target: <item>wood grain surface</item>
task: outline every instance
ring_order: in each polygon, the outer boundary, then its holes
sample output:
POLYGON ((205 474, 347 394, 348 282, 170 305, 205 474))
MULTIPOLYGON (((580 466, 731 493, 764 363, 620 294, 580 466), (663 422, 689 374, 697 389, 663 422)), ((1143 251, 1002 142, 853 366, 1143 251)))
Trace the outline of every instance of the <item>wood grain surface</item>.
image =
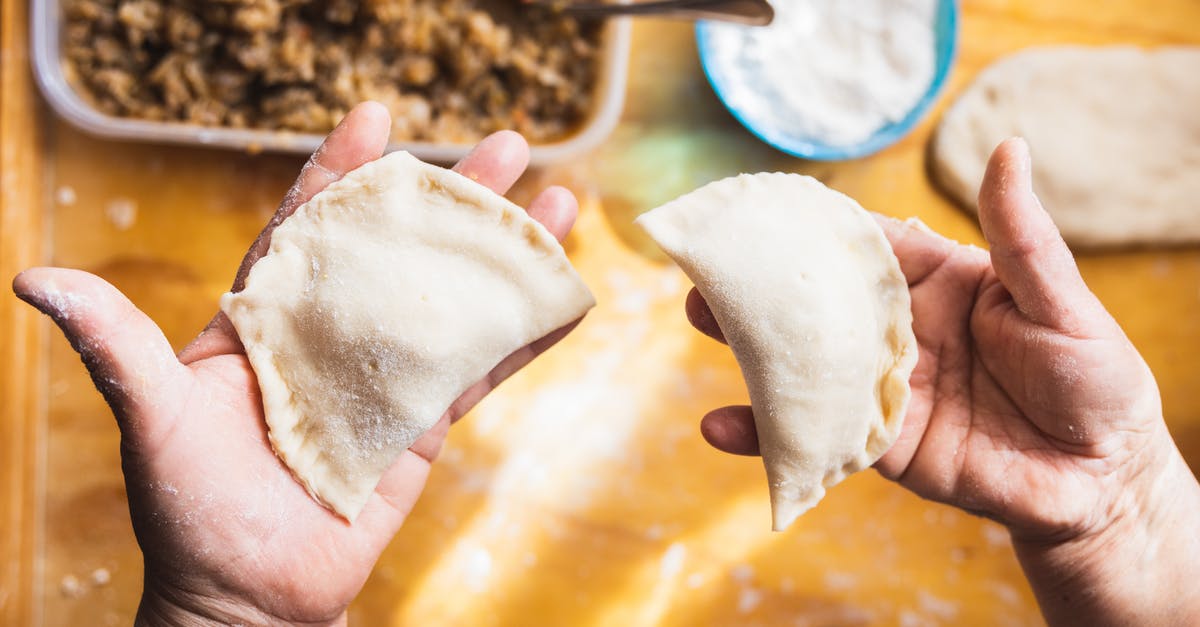
MULTIPOLYGON (((45 412, 45 323, 35 311, 16 300, 6 288, 6 295, 0 298, 0 625, 30 625, 38 623, 40 579, 35 567, 41 520, 39 496, 45 412)), ((27 3, 20 0, 4 0, 0 6, 0 220, 0 280, 6 284, 20 269, 43 262, 45 231, 43 182, 42 104, 36 95, 30 72, 25 24, 27 3)))
MULTIPOLYGON (((729 351, 692 331, 681 314, 688 283, 629 223, 637 214, 716 178, 744 171, 780 170, 810 173, 880 213, 918 217, 952 238, 983 245, 975 222, 936 192, 926 176, 925 146, 939 112, 985 64, 1020 48, 1051 43, 1200 44, 1200 4, 1192 0, 965 0, 958 62, 938 108, 912 135, 875 156, 847 163, 809 163, 785 157, 753 139, 718 105, 697 64, 691 30, 684 24, 649 21, 637 23, 626 110, 620 127, 601 149, 581 160, 530 172, 511 194, 520 203, 550 183, 577 191, 584 207, 566 249, 602 303, 572 336, 505 385, 455 428, 413 515, 385 553, 351 612, 352 623, 372 625, 1026 625, 1042 622, 1001 526, 922 500, 867 471, 850 479, 785 534, 771 534, 766 486, 759 461, 719 454, 702 443, 696 423, 707 408, 746 401, 744 387, 729 351)), ((116 143, 90 138, 40 113, 24 71, 24 3, 5 0, 0 130, 4 170, 0 262, 5 276, 40 259, 37 243, 46 240, 54 264, 92 270, 114 283, 161 325, 173 345, 181 347, 209 320, 242 255, 302 164, 300 158, 116 143)), ((10 297, 0 301, 0 481, 4 532, 0 546, 0 618, 12 625, 129 624, 140 593, 141 562, 131 531, 119 465, 117 429, 75 355, 57 333, 44 345, 30 312, 10 297)), ((1200 404, 1195 347, 1200 345, 1200 250, 1178 249, 1088 255, 1079 259, 1085 277, 1147 358, 1162 388, 1167 420, 1193 468, 1200 464, 1200 404)))

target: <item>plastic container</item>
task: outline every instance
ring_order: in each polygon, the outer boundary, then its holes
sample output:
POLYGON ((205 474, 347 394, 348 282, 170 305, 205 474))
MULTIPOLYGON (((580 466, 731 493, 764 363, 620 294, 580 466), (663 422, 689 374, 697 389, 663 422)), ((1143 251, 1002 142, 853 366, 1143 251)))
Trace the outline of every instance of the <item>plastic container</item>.
POLYGON ((749 131, 767 144, 790 155, 810 160, 831 161, 854 159, 872 154, 894 143, 909 133, 922 118, 934 102, 945 83, 955 57, 958 26, 958 9, 956 0, 940 0, 935 14, 935 60, 934 77, 925 93, 902 119, 884 125, 864 141, 850 145, 832 145, 762 124, 733 105, 726 97, 730 80, 712 60, 714 45, 709 22, 698 22, 696 29, 697 45, 702 65, 709 82, 721 101, 735 118, 749 131))
MULTIPOLYGON (((325 135, 287 131, 223 128, 182 123, 160 122, 110 116, 93 107, 70 83, 66 75, 60 42, 61 26, 60 0, 37 0, 31 3, 31 30, 33 65, 37 83, 51 106, 62 118, 85 132, 107 138, 229 148, 248 151, 311 153, 320 145, 325 135)), ((602 52, 592 112, 573 134, 560 141, 531 145, 531 162, 539 165, 563 161, 586 152, 601 143, 615 127, 623 110, 631 36, 631 26, 628 18, 609 20, 602 35, 602 52)), ((387 150, 406 150, 424 161, 450 163, 459 160, 469 152, 474 144, 393 141, 387 150)))

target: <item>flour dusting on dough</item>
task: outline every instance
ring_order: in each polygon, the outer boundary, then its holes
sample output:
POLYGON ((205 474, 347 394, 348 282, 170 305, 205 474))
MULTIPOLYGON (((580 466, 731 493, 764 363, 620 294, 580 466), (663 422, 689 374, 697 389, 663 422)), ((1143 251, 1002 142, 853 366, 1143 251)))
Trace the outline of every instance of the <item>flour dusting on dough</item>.
MULTIPOLYGON (((305 203, 272 232, 269 252, 251 268, 244 291, 224 296, 221 306, 236 328, 259 381, 272 446, 312 496, 351 521, 366 504, 382 474, 419 436, 434 426, 460 395, 516 350, 581 317, 595 302, 552 235, 520 208, 476 182, 398 151, 354 170, 305 203)), ((311 161, 302 176, 319 176, 311 161)))
POLYGON ((822 498, 826 489, 877 461, 898 437, 910 394, 908 380, 918 359, 907 282, 879 224, 853 200, 799 174, 762 173, 717 181, 641 216, 637 222, 690 277, 710 307, 738 361, 748 387, 771 496, 774 529, 782 530, 822 498))

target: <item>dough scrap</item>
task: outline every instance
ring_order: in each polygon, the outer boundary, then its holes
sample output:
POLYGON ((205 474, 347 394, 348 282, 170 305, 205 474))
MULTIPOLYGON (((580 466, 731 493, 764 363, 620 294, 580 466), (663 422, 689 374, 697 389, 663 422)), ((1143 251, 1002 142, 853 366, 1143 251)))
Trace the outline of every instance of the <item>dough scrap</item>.
POLYGON ((226 294, 220 304, 236 328, 259 381, 270 438, 276 452, 315 499, 352 522, 358 516, 385 470, 444 414, 453 401, 512 352, 581 317, 595 302, 554 237, 518 206, 465 177, 397 152, 354 170, 303 205, 274 231, 269 252, 253 266, 243 292, 226 294))
POLYGON ((909 378, 917 360, 908 285, 882 229, 856 202, 809 177, 792 174, 743 175, 712 183, 639 217, 638 224, 682 267, 710 306, 736 358, 747 383, 771 495, 774 530, 783 530, 824 496, 825 490, 877 461, 898 437, 910 395, 909 378))
POLYGON ((1068 243, 1078 247, 1105 247, 1144 244, 1176 244, 1200 242, 1200 92, 1200 47, 1170 47, 1147 51, 1132 47, 1095 47, 1061 46, 1029 49, 1000 60, 983 71, 950 108, 941 121, 932 145, 933 172, 940 185, 960 204, 977 213, 977 196, 990 153, 1002 140, 1019 134, 1032 146, 1034 187, 1068 243))

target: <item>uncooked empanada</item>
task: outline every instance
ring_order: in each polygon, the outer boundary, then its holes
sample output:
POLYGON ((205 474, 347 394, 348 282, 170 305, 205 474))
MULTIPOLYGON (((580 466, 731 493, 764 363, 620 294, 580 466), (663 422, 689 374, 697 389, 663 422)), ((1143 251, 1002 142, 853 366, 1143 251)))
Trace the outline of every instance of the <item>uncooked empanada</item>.
POLYGON ((1149 51, 1130 46, 1067 46, 1033 47, 1001 59, 983 69, 943 116, 931 145, 931 168, 937 182, 958 202, 976 214, 980 188, 990 156, 999 142, 1018 134, 1028 141, 1034 158, 1032 164, 1033 187, 1067 243, 1079 247, 1096 247, 1200 243, 1200 112, 1200 46, 1164 46, 1149 51))
POLYGON ((456 398, 515 350, 581 317, 595 302, 554 237, 516 205, 459 174, 421 162, 399 151, 356 169, 314 197, 274 230, 269 252, 253 266, 243 292, 225 295, 220 304, 236 328, 258 379, 271 440, 276 452, 315 498, 351 521, 361 511, 385 470, 423 433, 435 424, 456 398))
POLYGON ((782 530, 822 498, 827 488, 875 462, 897 439, 910 394, 908 379, 918 359, 907 283, 880 227, 856 202, 809 177, 776 173, 739 176, 713 183, 641 216, 637 222, 687 273, 709 305, 733 351, 747 383, 770 488, 775 530, 782 530))

